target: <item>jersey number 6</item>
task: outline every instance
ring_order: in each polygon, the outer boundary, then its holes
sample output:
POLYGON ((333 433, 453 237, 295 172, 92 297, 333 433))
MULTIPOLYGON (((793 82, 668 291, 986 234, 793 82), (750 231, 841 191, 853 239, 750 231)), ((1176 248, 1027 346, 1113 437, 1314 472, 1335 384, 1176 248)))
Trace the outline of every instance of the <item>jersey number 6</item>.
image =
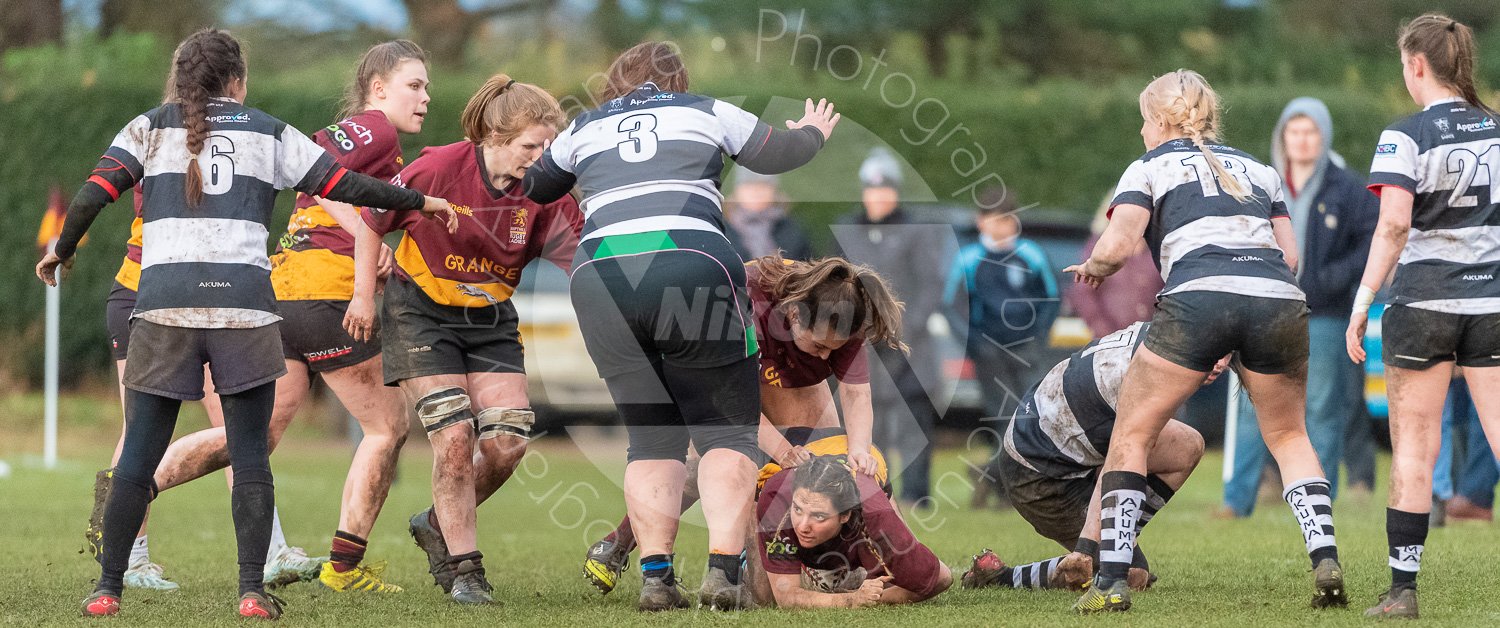
POLYGON ((631 163, 638 163, 647 161, 656 155, 658 144, 658 137, 654 132, 657 126, 657 118, 651 114, 634 114, 622 119, 617 129, 627 137, 617 145, 618 151, 622 160, 631 163))
POLYGON ((203 169, 203 193, 214 195, 221 195, 229 191, 233 183, 235 166, 232 156, 235 151, 234 143, 228 138, 222 135, 211 135, 206 143, 207 156, 200 165, 203 169))

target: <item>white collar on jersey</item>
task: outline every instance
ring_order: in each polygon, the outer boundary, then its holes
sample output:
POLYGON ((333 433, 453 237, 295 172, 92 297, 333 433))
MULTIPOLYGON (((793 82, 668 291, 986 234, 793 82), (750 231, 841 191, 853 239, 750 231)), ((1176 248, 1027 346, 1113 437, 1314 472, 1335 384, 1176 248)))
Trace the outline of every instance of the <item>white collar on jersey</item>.
POLYGON ((1430 103, 1424 108, 1424 111, 1439 105, 1457 102, 1465 102, 1462 97, 1456 96, 1437 100, 1430 103))

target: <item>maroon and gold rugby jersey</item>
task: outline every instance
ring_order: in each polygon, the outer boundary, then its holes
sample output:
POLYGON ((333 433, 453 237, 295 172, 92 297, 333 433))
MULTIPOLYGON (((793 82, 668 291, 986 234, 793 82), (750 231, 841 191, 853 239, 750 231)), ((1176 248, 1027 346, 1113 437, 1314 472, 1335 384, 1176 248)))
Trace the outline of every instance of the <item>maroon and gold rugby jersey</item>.
MULTIPOLYGON (((286 232, 280 239, 277 252, 272 256, 272 282, 278 300, 349 300, 353 293, 354 267, 353 258, 354 238, 310 196, 298 193, 295 210, 290 218, 286 232)), ((382 111, 372 109, 364 111, 323 129, 313 135, 314 141, 335 156, 340 165, 350 170, 383 180, 393 177, 403 167, 398 132, 382 111)))
POLYGON ((395 253, 397 272, 413 281, 437 304, 458 307, 480 307, 508 299, 513 294, 527 262, 542 257, 569 272, 584 219, 575 200, 569 195, 544 206, 527 199, 518 180, 505 190, 494 189, 484 168, 479 145, 464 140, 453 144, 427 148, 392 182, 449 201, 460 216, 458 232, 450 235, 442 224, 415 212, 366 211, 361 214, 367 225, 381 235, 397 230, 406 231, 395 253))
POLYGON ((833 570, 863 567, 869 579, 887 575, 892 576, 892 584, 924 596, 934 594, 940 584, 942 564, 932 551, 917 540, 898 514, 877 480, 862 474, 855 475, 863 512, 862 525, 847 522, 836 536, 820 545, 805 548, 801 545, 788 515, 792 502, 792 488, 798 469, 783 470, 766 481, 757 501, 757 548, 764 571, 773 574, 800 574, 802 569, 833 570))
POLYGON ((121 266, 114 280, 131 291, 138 291, 139 281, 141 273, 141 261, 143 234, 143 197, 140 184, 133 188, 134 216, 131 226, 130 236, 126 243, 126 254, 121 266))
POLYGON ((826 360, 804 352, 797 348, 793 340, 792 329, 783 312, 778 311, 772 296, 759 286, 758 261, 747 263, 747 278, 760 350, 760 380, 762 384, 785 388, 800 388, 822 383, 834 374, 842 384, 865 384, 870 382, 868 362, 865 355, 865 342, 862 335, 852 336, 845 345, 830 353, 826 360))

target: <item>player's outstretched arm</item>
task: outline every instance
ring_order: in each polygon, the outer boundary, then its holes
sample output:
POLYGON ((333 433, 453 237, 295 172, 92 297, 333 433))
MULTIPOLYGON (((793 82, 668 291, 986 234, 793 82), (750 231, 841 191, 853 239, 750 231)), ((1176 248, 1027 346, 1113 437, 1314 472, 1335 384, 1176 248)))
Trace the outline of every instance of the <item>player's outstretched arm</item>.
POLYGON ((767 573, 777 606, 781 608, 857 608, 881 604, 883 592, 888 590, 890 576, 866 580, 860 588, 854 591, 837 593, 826 593, 802 588, 799 575, 767 573))

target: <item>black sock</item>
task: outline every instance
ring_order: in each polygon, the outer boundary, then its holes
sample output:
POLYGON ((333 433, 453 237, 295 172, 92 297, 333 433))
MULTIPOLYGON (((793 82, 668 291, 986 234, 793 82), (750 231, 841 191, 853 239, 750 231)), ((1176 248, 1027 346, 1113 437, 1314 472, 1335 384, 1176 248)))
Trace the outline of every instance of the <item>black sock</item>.
POLYGON ((1086 538, 1080 537, 1075 544, 1074 551, 1080 553, 1084 554, 1090 557, 1094 570, 1097 571, 1099 567, 1099 542, 1086 538))
POLYGON ((1134 553, 1138 519, 1145 502, 1148 488, 1146 477, 1140 474, 1126 471, 1112 471, 1104 474, 1101 480, 1102 501, 1101 517, 1100 565, 1098 575, 1102 585, 1107 585, 1126 578, 1134 553))
POLYGON ((234 484, 231 494, 231 513, 234 521, 238 551, 239 575, 239 592, 241 596, 251 592, 262 593, 266 556, 271 534, 272 511, 275 505, 274 490, 269 471, 245 471, 237 470, 234 475, 234 484))
POLYGON ((1413 513, 1387 508, 1387 532, 1389 547, 1389 561, 1392 577, 1392 589, 1409 588, 1416 589, 1416 579, 1429 527, 1429 519, 1427 513, 1413 513))
POLYGON ((96 588, 119 596, 123 590, 123 575, 128 566, 130 550, 153 495, 153 491, 150 485, 123 476, 117 472, 112 477, 103 519, 107 524, 104 529, 101 575, 96 588))
POLYGON ((475 550, 475 552, 470 552, 465 555, 449 556, 449 566, 450 570, 458 571, 459 565, 464 561, 471 562, 474 566, 483 570, 484 566, 484 554, 475 550))
POLYGON ((225 418, 226 445, 234 475, 234 483, 231 493, 231 512, 235 526, 239 563, 240 594, 264 592, 264 566, 270 541, 275 503, 273 476, 269 464, 269 424, 275 399, 274 381, 237 393, 220 396, 225 418))
POLYGON ((101 574, 97 588, 119 596, 123 589, 123 575, 128 566, 130 550, 145 517, 149 503, 156 493, 153 475, 170 442, 181 401, 167 397, 126 389, 126 436, 117 465, 111 476, 108 495, 103 516, 104 528, 102 541, 101 574))
POLYGON ((643 578, 660 578, 666 585, 671 586, 675 584, 675 575, 673 567, 673 555, 669 554, 642 556, 640 562, 643 578))
POLYGON ((744 553, 734 555, 712 552, 709 554, 708 565, 711 568, 720 568, 725 574, 727 579, 731 585, 736 585, 740 583, 741 566, 743 562, 744 553))

